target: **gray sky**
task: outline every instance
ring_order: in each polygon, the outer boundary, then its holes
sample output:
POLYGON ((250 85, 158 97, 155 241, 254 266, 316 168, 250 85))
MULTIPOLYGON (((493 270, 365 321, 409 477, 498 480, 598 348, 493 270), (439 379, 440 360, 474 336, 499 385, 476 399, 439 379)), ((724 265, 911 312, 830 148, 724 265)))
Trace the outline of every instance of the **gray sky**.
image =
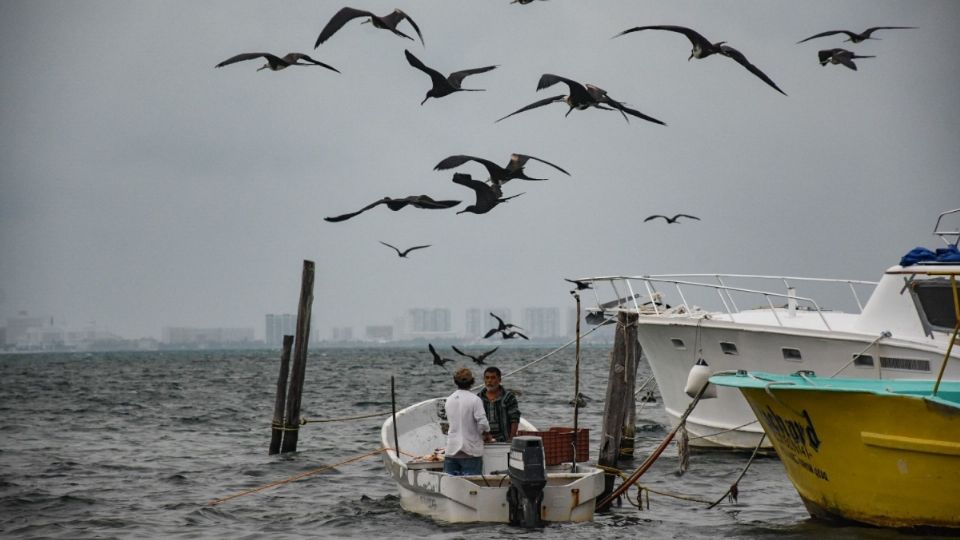
MULTIPOLYGON (((937 213, 960 206, 960 61, 960 1, 774 1, 670 2, 554 0, 522 6, 503 0, 366 0, 349 5, 382 14, 400 6, 419 24, 427 47, 353 20, 316 51, 312 46, 325 22, 344 4, 331 2, 171 1, 166 2, 6 0, 0 11, 0 317, 25 309, 79 326, 91 320, 127 337, 159 336, 162 326, 253 326, 261 336, 264 312, 295 312, 303 258, 317 262, 314 326, 388 324, 407 307, 451 307, 458 322, 465 307, 569 305, 566 276, 681 272, 759 273, 873 279, 914 245, 939 246, 930 234, 937 213), (431 168, 448 154, 472 154, 504 164, 513 151, 538 156, 568 169, 572 179, 533 162, 527 174, 551 177, 550 182, 507 184, 505 193, 526 193, 486 215, 379 207, 339 225, 321 218, 353 211, 384 196, 428 195, 472 202, 472 193, 431 168), (494 124, 494 120, 535 100, 566 92, 564 87, 534 90, 542 72, 600 85, 613 97, 668 123, 663 127, 602 110, 575 111, 564 119, 565 105, 553 104, 494 124), (780 95, 730 59, 717 56, 687 62, 691 44, 680 34, 650 31, 609 39, 627 27, 676 23, 738 48, 790 96, 780 95), (442 73, 497 63, 499 69, 467 78, 463 86, 487 91, 456 94, 419 106, 430 79, 406 64, 404 47, 442 73), (231 55, 249 51, 305 52, 342 70, 340 75, 317 67, 257 72, 259 60, 213 69, 231 55), (795 43, 820 31, 891 25, 918 26, 916 30, 888 30, 861 44, 842 43, 843 35, 795 43), (858 61, 859 71, 817 63, 817 50, 840 46, 877 57, 858 61), (641 222, 649 213, 696 214, 703 221, 671 226, 641 222), (434 244, 403 261, 377 241, 399 245, 434 244)), ((484 180, 485 170, 473 163, 462 170, 484 180)))

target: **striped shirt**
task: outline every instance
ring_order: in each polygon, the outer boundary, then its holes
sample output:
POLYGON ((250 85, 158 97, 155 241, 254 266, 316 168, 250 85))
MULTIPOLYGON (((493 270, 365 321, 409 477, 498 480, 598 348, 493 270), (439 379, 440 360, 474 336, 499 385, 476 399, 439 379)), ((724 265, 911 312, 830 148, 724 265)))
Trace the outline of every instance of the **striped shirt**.
POLYGON ((492 402, 488 400, 486 389, 482 389, 477 393, 481 400, 489 422, 491 435, 499 442, 508 442, 511 424, 519 422, 521 415, 517 398, 511 391, 501 386, 501 395, 492 402))

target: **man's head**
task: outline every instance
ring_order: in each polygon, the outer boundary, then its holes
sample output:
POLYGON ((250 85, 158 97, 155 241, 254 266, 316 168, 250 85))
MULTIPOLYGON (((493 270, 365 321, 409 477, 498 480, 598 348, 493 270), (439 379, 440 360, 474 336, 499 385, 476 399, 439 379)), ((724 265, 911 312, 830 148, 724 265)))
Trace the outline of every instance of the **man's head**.
POLYGON ((494 391, 500 388, 502 375, 500 370, 496 367, 490 366, 484 372, 484 384, 487 390, 494 391))
POLYGON ((470 369, 463 367, 456 370, 453 377, 456 385, 459 389, 469 389, 474 383, 474 378, 470 369))

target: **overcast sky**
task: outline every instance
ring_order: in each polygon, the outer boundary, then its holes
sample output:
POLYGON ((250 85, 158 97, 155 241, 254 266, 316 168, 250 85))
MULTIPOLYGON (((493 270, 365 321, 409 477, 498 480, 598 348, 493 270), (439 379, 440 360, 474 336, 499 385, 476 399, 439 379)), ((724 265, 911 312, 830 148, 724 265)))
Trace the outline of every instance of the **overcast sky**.
MULTIPOLYGON (((365 0, 350 5, 383 15, 400 6, 420 25, 426 47, 353 20, 315 51, 313 45, 325 22, 344 4, 326 1, 89 1, 5 0, 0 9, 0 317, 26 310, 79 327, 91 321, 127 337, 159 336, 162 326, 250 326, 262 337, 264 313, 296 311, 303 259, 317 262, 314 326, 389 324, 408 307, 451 307, 458 326, 468 306, 566 306, 571 303, 563 277, 678 272, 762 273, 874 280, 914 245, 939 246, 931 233, 937 213, 960 206, 960 1, 723 1, 553 0, 521 5, 504 0, 365 0), (451 182, 452 171, 433 171, 434 164, 450 154, 469 154, 505 163, 513 151, 538 156, 571 171, 572 178, 532 162, 526 172, 550 182, 506 184, 504 194, 526 193, 484 215, 454 213, 472 202, 472 192, 451 182), (669 124, 665 127, 599 110, 567 112, 561 103, 530 111, 495 124, 494 120, 535 100, 567 92, 563 86, 535 91, 541 73, 552 73, 605 88, 611 96, 669 124), (680 34, 652 30, 609 39, 627 27, 660 24, 684 25, 739 49, 789 95, 784 97, 726 57, 687 60, 691 43, 680 34), (496 64, 497 70, 467 78, 463 86, 487 91, 462 92, 419 106, 430 80, 405 62, 405 47, 442 73, 496 64), (382 206, 343 223, 327 223, 322 218, 353 211, 384 196, 416 195, 465 201, 457 209, 390 211, 382 206), (224 58, 250 51, 308 53, 343 73, 308 67, 256 72, 259 60, 213 69, 224 58), (864 44, 843 43, 844 35, 796 42, 820 31, 890 25, 919 27, 912 30, 882 30, 864 44), (858 60, 859 71, 817 63, 817 50, 841 46, 876 58, 858 60), (700 215, 702 221, 671 225, 641 221, 651 213, 700 215), (378 240, 399 246, 434 245, 401 260, 378 240)), ((470 163, 462 170, 485 180, 483 167, 470 163)))

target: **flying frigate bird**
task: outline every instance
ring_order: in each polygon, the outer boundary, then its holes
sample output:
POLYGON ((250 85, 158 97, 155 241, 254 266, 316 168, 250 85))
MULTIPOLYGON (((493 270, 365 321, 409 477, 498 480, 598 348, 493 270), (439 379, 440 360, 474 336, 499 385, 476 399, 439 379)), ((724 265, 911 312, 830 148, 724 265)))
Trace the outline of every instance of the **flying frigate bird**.
POLYGON ((840 48, 833 48, 835 49, 821 50, 818 53, 820 65, 824 66, 829 63, 836 65, 841 64, 852 70, 857 70, 857 66, 853 61, 854 59, 875 58, 875 56, 865 55, 857 55, 851 51, 840 48))
POLYGON ((485 365, 485 359, 499 349, 499 346, 478 355, 473 355, 465 352, 455 346, 452 346, 452 349, 459 354, 463 356, 471 358, 476 364, 481 365, 485 365))
POLYGON ((347 220, 356 216, 379 205, 384 204, 391 210, 397 211, 409 205, 417 208, 426 209, 445 209, 458 205, 462 201, 448 200, 435 200, 426 195, 414 195, 402 198, 397 198, 385 197, 364 207, 357 211, 337 216, 329 217, 325 217, 324 220, 330 222, 339 222, 347 220))
POLYGON ((433 170, 445 170, 455 168, 469 161, 474 161, 484 166, 490 175, 489 183, 500 186, 512 179, 520 179, 530 181, 543 181, 548 179, 530 177, 525 174, 524 167, 529 160, 537 161, 548 165, 569 176, 568 172, 560 167, 545 160, 532 156, 514 153, 505 167, 500 166, 487 159, 466 155, 453 155, 445 158, 435 166, 433 170))
POLYGON ((518 4, 525 5, 534 2, 534 0, 513 0, 509 3, 514 4, 518 4))
POLYGON ((428 90, 425 97, 421 103, 422 106, 430 97, 438 98, 446 96, 459 91, 484 91, 484 89, 470 89, 462 88, 461 85, 464 78, 470 75, 482 73, 495 69, 497 66, 489 66, 452 72, 449 76, 445 77, 439 72, 434 69, 427 66, 408 50, 405 50, 405 55, 410 65, 424 72, 431 78, 432 84, 432 88, 428 90))
POLYGON ((577 291, 582 290, 588 289, 592 289, 592 284, 589 282, 564 278, 564 280, 571 283, 575 285, 577 291))
POLYGON ((647 217, 644 222, 650 221, 656 218, 662 218, 669 224, 678 223, 678 218, 683 217, 700 221, 698 217, 686 214, 677 214, 672 217, 656 214, 647 217))
POLYGON ((425 47, 425 43, 420 30, 414 21, 406 13, 399 9, 395 9, 389 14, 382 16, 378 16, 368 11, 348 7, 344 7, 331 18, 321 31, 315 43, 315 49, 328 39, 349 21, 361 17, 370 17, 362 23, 370 23, 376 28, 389 30, 399 36, 412 40, 413 38, 396 29, 401 21, 407 20, 416 32, 425 47))
POLYGON ((561 82, 567 85, 569 89, 569 95, 560 95, 547 98, 534 102, 495 121, 495 123, 514 115, 555 102, 565 102, 569 108, 565 116, 569 115, 574 109, 585 110, 591 107, 606 110, 618 110, 629 123, 628 114, 661 125, 666 125, 664 122, 644 114, 634 109, 627 107, 623 103, 610 98, 606 90, 590 84, 585 85, 564 77, 551 74, 544 74, 539 78, 537 89, 538 91, 561 82))
MULTIPOLYGON (((498 326, 489 330, 484 336, 485 339, 490 337, 499 332, 503 335, 504 339, 509 339, 515 336, 507 337, 506 335, 508 331, 512 332, 516 331, 511 329, 523 330, 522 328, 511 323, 507 323, 500 317, 491 312, 490 315, 498 321, 498 326)), ((525 339, 528 339, 522 334, 519 335, 525 339)))
POLYGON ((522 195, 522 193, 508 197, 503 197, 501 189, 498 185, 492 185, 478 180, 474 180, 469 174, 459 173, 454 173, 452 181, 457 184, 467 187, 473 190, 475 194, 475 203, 456 213, 459 214, 466 213, 483 214, 488 212, 498 205, 511 199, 522 195))
POLYGON ((341 73, 337 69, 327 64, 318 61, 305 54, 293 52, 287 54, 282 57, 279 57, 270 53, 260 52, 252 52, 238 54, 219 63, 214 67, 220 68, 231 64, 256 58, 263 58, 268 62, 256 70, 270 69, 272 71, 278 71, 291 66, 320 66, 336 72, 341 73))
POLYGON ((879 26, 869 28, 861 33, 857 33, 847 30, 831 30, 816 34, 797 42, 799 44, 816 38, 839 34, 846 34, 848 37, 845 42, 859 43, 869 39, 878 39, 871 36, 876 30, 887 29, 914 29, 917 27, 907 26, 879 26))
POLYGON ((444 358, 439 355, 432 344, 428 342, 428 347, 433 357, 433 364, 441 367, 448 371, 444 364, 449 362, 453 362, 455 360, 448 358, 444 358))
POLYGON ((415 250, 431 247, 431 245, 424 245, 414 246, 402 251, 398 248, 392 245, 382 241, 380 243, 395 250, 400 258, 407 258, 408 253, 415 250))
POLYGON ((738 50, 725 44, 725 40, 713 44, 699 33, 689 28, 675 25, 654 25, 634 27, 623 31, 612 37, 618 37, 629 33, 646 30, 663 30, 684 34, 692 44, 692 49, 688 61, 693 58, 702 59, 718 53, 734 60, 767 84, 782 94, 787 95, 769 77, 753 64, 738 50))

